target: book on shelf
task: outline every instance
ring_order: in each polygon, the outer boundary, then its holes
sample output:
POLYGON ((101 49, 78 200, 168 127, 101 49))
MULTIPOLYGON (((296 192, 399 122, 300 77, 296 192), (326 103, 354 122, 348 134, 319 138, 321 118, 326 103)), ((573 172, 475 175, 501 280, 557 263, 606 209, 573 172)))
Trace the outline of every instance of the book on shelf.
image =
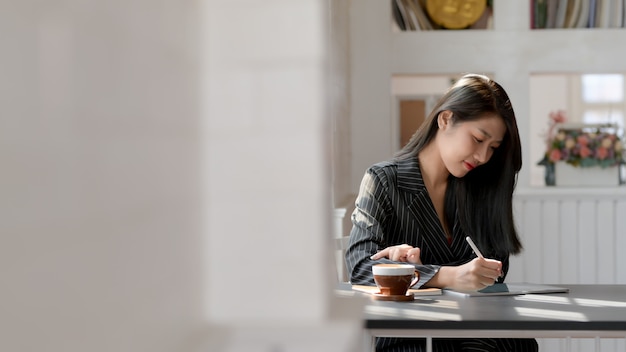
POLYGON ((556 22, 556 18, 557 8, 559 1, 560 0, 547 0, 546 13, 546 24, 545 28, 555 28, 556 22))
POLYGON ((580 10, 581 0, 568 0, 566 11, 565 21, 564 28, 575 28, 578 21, 578 17, 580 14, 580 10))
POLYGON ((589 18, 590 4, 590 0, 581 0, 580 3, 580 11, 579 15, 578 20, 575 27, 578 28, 584 28, 589 27, 589 18))
POLYGON ((534 8, 535 14, 533 17, 535 21, 534 24, 534 28, 546 28, 547 24, 547 0, 536 0, 534 8))
POLYGON ((626 11, 626 0, 531 0, 531 25, 533 29, 554 28, 624 28, 626 23, 625 19, 626 11))
POLYGON ((407 15, 403 14, 404 9, 399 6, 401 5, 397 4, 402 0, 393 0, 391 1, 392 9, 392 13, 394 21, 394 22, 399 30, 403 31, 407 29, 404 18, 407 15))
POLYGON ((596 4, 596 19, 595 17, 596 28, 609 28, 610 14, 611 7, 610 0, 606 0, 602 1, 597 1, 596 4))
POLYGON ((597 0, 590 0, 589 8, 588 25, 589 28, 595 28, 595 23, 596 4, 597 0))
POLYGON ((564 28, 565 24, 568 0, 559 0, 557 7, 557 10, 555 22, 555 27, 553 28, 564 28))
POLYGON ((407 15, 408 18, 410 22, 411 30, 421 30, 421 27, 418 21, 414 8, 413 0, 403 0, 403 2, 407 15))
POLYGON ((417 22, 419 26, 419 29, 424 30, 430 30, 434 29, 434 28, 424 8, 424 0, 406 0, 409 4, 409 6, 416 17, 417 22))
POLYGON ((410 9, 406 6, 406 1, 404 0, 392 0, 396 5, 400 14, 401 19, 403 24, 404 30, 407 30, 414 31, 416 28, 415 24, 409 12, 410 9))
POLYGON ((612 8, 610 11, 609 27, 612 28, 618 28, 623 27, 623 10, 624 4, 623 0, 612 0, 611 5, 612 3, 612 8))

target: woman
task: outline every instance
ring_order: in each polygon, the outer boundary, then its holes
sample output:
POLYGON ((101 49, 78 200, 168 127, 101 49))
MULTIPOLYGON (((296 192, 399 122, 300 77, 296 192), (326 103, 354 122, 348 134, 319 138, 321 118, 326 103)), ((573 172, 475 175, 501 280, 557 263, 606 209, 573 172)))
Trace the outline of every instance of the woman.
MULTIPOLYGON (((391 160, 372 165, 365 173, 352 217, 353 226, 346 256, 346 261, 352 284, 374 284, 371 268, 374 263, 405 262, 414 264, 420 274, 419 287, 434 287, 478 290, 504 280, 508 271, 509 255, 519 253, 522 247, 515 228, 512 212, 512 197, 521 163, 521 146, 514 112, 507 94, 499 84, 485 76, 469 73, 456 82, 442 98, 405 147, 391 160), (476 257, 465 240, 466 235, 471 236, 486 259, 476 257)), ((434 351, 537 351, 537 342, 533 339, 434 339, 434 351)), ((424 339, 378 338, 376 351, 421 351, 425 349, 424 339)))

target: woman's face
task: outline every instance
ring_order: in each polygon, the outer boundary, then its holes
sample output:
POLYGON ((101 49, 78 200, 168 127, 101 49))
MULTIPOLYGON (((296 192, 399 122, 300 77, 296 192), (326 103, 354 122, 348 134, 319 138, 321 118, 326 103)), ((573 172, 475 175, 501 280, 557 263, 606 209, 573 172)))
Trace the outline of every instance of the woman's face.
POLYGON ((456 177, 463 177, 473 169, 488 162, 492 155, 495 149, 499 147, 506 133, 506 126, 501 117, 494 113, 488 113, 478 119, 470 121, 460 121, 452 122, 452 112, 445 111, 440 114, 439 121, 439 130, 436 139, 443 163, 451 174, 456 177))

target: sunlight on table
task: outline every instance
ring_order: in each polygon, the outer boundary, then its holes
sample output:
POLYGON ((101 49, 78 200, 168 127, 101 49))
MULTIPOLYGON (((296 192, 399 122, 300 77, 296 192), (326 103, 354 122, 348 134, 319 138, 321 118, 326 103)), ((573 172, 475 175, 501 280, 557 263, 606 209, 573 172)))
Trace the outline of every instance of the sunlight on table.
POLYGON ((564 310, 560 310, 540 309, 535 308, 515 307, 515 311, 521 316, 541 318, 551 319, 555 319, 569 321, 580 321, 582 322, 589 321, 587 317, 583 314, 576 312, 569 312, 564 310))
POLYGON ((543 295, 538 295, 526 294, 528 295, 523 295, 515 297, 515 300, 523 301, 538 302, 556 304, 572 304, 571 299, 566 297, 562 297, 543 295))
POLYGON ((418 311, 419 310, 397 308, 378 306, 367 306, 365 310, 367 313, 386 316, 397 318, 410 318, 428 320, 451 321, 461 321, 462 319, 460 315, 456 314, 440 312, 418 311))
POLYGON ((591 299, 575 298, 574 300, 577 304, 582 306, 597 307, 626 307, 626 302, 611 301, 605 300, 591 299))
POLYGON ((578 305, 582 306, 595 307, 626 307, 626 302, 622 302, 605 300, 596 299, 574 298, 562 297, 543 295, 536 295, 529 294, 515 297, 516 300, 523 301, 537 302, 555 304, 578 305))

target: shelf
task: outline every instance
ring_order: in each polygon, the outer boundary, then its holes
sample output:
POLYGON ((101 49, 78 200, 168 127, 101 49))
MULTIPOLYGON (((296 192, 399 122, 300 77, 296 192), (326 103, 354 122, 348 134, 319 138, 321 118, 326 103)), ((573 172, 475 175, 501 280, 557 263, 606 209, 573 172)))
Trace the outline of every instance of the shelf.
POLYGON ((626 29, 586 29, 580 30, 554 29, 549 31, 514 30, 506 31, 433 31, 394 33, 391 37, 391 70, 395 73, 435 73, 458 72, 460 66, 476 63, 475 69, 485 72, 491 72, 495 61, 506 62, 534 73, 623 72, 626 68, 623 58, 624 54, 623 46, 614 44, 626 42, 626 29), (436 48, 436 56, 423 54, 436 48), (462 53, 463 63, 459 65, 459 53, 462 53))

